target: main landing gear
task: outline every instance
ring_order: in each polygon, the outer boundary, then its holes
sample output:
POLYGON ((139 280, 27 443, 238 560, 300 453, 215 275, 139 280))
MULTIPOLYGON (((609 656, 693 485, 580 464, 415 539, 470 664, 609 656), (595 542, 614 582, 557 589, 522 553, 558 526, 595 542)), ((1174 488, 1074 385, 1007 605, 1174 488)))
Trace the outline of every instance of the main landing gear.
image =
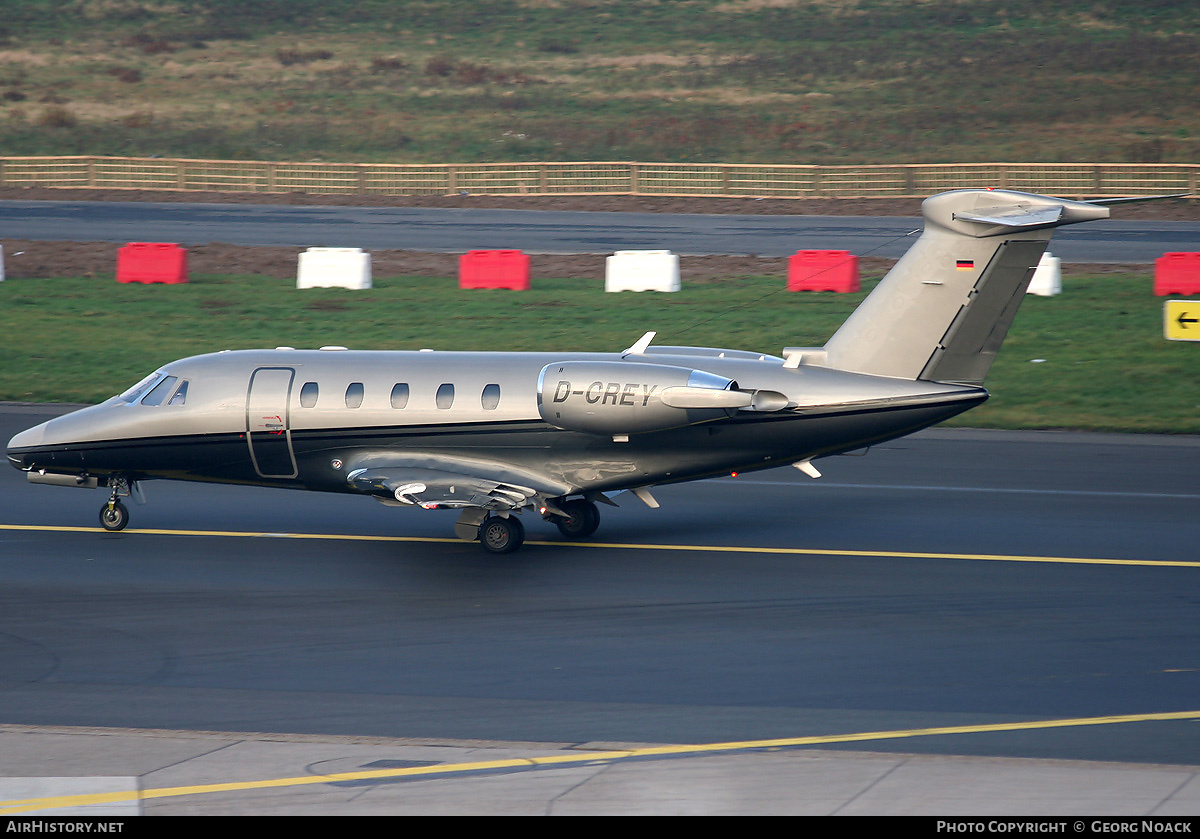
POLYGON ((479 540, 487 552, 495 554, 506 554, 514 552, 523 544, 525 537, 525 528, 519 519, 514 516, 488 516, 479 527, 479 540))
POLYGON ((563 536, 572 539, 580 539, 589 537, 596 531, 599 525, 599 512, 596 506, 592 501, 585 499, 577 499, 563 502, 557 508, 568 515, 565 517, 554 514, 547 514, 546 518, 555 524, 563 536))
MULTIPOLYGON (((490 554, 507 554, 516 551, 525 541, 525 527, 516 515, 488 515, 479 522, 475 537, 490 554)), ((554 523, 562 535, 570 539, 582 539, 591 536, 599 526, 599 513, 595 503, 586 499, 576 499, 557 503, 556 508, 559 512, 542 514, 545 519, 554 523)), ((485 515, 480 511, 469 513, 465 512, 459 523, 461 538, 471 538, 466 527, 474 526, 475 515, 485 515)))

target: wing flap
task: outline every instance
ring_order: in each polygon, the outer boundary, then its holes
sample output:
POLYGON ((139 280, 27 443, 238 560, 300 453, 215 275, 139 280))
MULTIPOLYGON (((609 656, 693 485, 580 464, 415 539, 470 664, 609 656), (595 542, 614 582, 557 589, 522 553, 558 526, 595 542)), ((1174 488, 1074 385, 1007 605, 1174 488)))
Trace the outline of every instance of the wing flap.
POLYGON ((347 464, 347 483, 355 490, 372 496, 386 504, 419 506, 427 509, 472 507, 500 511, 517 509, 566 495, 573 488, 543 473, 512 463, 429 452, 376 451, 364 453, 347 464))
POLYGON ((383 499, 427 509, 472 507, 490 510, 512 510, 526 506, 539 496, 535 488, 470 475, 440 470, 398 467, 394 468, 364 468, 352 471, 347 477, 349 484, 359 491, 383 499))

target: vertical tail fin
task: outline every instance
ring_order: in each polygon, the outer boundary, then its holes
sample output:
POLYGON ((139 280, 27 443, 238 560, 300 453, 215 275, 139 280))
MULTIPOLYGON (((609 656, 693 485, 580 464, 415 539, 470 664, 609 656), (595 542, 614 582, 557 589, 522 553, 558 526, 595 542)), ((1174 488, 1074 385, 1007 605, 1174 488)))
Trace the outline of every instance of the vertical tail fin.
POLYGON ((1044 196, 1000 190, 960 190, 931 197, 923 203, 924 229, 919 239, 825 345, 828 367, 899 378, 981 384, 1024 296, 1028 284, 1056 226, 1109 217, 1107 207, 1044 196))

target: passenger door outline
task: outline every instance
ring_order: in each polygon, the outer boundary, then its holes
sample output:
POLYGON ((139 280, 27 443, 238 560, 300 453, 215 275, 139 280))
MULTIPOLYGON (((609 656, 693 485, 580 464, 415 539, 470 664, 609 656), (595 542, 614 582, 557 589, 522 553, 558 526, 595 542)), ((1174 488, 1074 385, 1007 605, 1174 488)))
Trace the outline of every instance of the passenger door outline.
POLYGON ((246 414, 247 443, 251 460, 258 475, 265 478, 296 478, 298 473, 291 439, 290 416, 290 394, 296 370, 289 367, 260 367, 253 372, 248 386, 246 414))

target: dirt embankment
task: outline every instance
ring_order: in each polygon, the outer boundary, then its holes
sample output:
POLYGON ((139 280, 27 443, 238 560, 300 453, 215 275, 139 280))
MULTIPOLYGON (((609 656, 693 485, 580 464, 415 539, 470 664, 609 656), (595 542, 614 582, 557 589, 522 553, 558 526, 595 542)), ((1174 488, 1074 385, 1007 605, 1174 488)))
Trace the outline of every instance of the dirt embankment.
MULTIPOLYGON (((570 211, 793 215, 918 216, 920 199, 774 199, 623 196, 382 196, 148 191, 31 188, 0 188, 0 200, 121 201, 470 208, 499 208, 570 211)), ((3 239, 6 276, 13 278, 80 276, 112 277, 115 270, 117 244, 101 242, 50 242, 3 239)), ((215 243, 188 248, 189 270, 194 273, 246 274, 285 278, 297 275, 296 248, 248 247, 215 243)), ((786 275, 786 259, 743 256, 681 257, 681 271, 691 283, 745 274, 786 275)), ((458 255, 396 250, 372 251, 372 273, 376 276, 456 276, 458 255)), ((531 255, 531 271, 536 276, 603 280, 605 263, 603 255, 531 255)), ((1200 220, 1200 201, 1179 199, 1124 206, 1118 211, 1122 218, 1181 220, 1200 220)), ((866 257, 859 263, 864 274, 886 271, 893 261, 866 257)), ((1092 272, 1130 269, 1126 266, 1084 266, 1063 270, 1092 272)))

